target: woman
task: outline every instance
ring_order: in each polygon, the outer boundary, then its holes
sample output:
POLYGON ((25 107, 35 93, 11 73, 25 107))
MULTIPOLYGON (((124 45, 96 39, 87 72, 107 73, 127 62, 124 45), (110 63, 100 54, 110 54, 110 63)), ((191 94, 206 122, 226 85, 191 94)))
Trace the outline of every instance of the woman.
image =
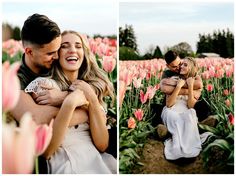
POLYGON ((173 136, 165 141, 165 147, 164 152, 166 159, 171 160, 175 160, 182 157, 186 158, 190 158, 195 157, 200 153, 201 149, 201 141, 198 129, 198 124, 197 126, 198 120, 195 110, 193 108, 197 100, 194 95, 193 86, 194 80, 197 75, 197 68, 196 61, 192 58, 188 57, 183 60, 180 70, 180 78, 173 77, 173 79, 178 79, 177 84, 174 90, 171 95, 167 95, 166 100, 166 105, 163 109, 161 117, 165 125, 167 126, 168 130, 173 136), (188 95, 178 95, 181 89, 186 82, 188 86, 188 95))
MULTIPOLYGON (((66 31, 62 33, 62 40, 61 47, 59 51, 59 62, 55 64, 55 65, 51 79, 43 78, 39 78, 35 80, 33 85, 38 85, 41 83, 49 85, 54 88, 58 88, 62 90, 71 90, 72 92, 65 98, 54 122, 53 131, 53 137, 49 146, 44 154, 47 159, 50 172, 54 174, 59 173, 88 173, 92 174, 105 173, 116 173, 116 160, 110 155, 106 153, 99 153, 105 151, 108 145, 108 131, 106 127, 106 123, 105 104, 103 100, 106 95, 113 97, 113 88, 111 83, 102 70, 98 66, 95 59, 83 37, 79 33, 72 31, 66 31), (68 128, 72 115, 72 114, 76 107, 82 106, 83 104, 88 111, 89 121, 74 127, 68 128)), ((34 90, 30 84, 27 90, 34 90)))

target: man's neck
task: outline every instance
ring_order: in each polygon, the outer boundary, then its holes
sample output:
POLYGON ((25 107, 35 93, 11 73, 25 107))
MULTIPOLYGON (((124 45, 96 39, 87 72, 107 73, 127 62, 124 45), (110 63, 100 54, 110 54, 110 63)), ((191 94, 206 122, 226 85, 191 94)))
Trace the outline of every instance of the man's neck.
POLYGON ((29 57, 28 58, 26 54, 25 56, 25 63, 28 68, 33 72, 37 74, 41 73, 40 72, 40 69, 36 67, 35 66, 32 62, 29 57))

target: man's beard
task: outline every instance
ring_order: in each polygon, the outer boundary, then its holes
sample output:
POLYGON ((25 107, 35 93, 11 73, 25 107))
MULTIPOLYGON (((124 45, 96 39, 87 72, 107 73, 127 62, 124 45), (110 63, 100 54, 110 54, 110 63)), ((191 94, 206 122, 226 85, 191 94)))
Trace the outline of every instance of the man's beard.
MULTIPOLYGON (((40 69, 40 73, 48 73, 50 69, 51 70, 52 64, 50 68, 45 67, 44 65, 41 64, 36 64, 36 66, 40 69)), ((52 63, 53 64, 53 63, 52 63)))

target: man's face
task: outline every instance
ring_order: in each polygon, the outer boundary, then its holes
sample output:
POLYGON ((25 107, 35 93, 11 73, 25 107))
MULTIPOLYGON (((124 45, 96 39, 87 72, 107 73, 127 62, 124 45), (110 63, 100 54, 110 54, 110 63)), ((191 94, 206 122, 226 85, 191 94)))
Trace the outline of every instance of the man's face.
POLYGON ((181 64, 181 60, 177 55, 177 58, 169 64, 167 64, 167 66, 170 70, 174 72, 179 73, 181 64))
POLYGON ((50 69, 54 60, 58 59, 58 51, 60 47, 61 43, 61 36, 60 36, 56 38, 49 43, 42 46, 44 47, 41 48, 33 46, 32 49, 31 62, 32 60, 33 66, 35 68, 33 68, 36 73, 39 73, 41 70, 46 69, 50 69))

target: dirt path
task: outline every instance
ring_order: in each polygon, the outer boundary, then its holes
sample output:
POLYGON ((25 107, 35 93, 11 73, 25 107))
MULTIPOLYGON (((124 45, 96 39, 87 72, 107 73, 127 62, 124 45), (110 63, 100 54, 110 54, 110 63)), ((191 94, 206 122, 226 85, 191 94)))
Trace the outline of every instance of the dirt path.
POLYGON ((148 139, 147 142, 144 147, 142 156, 141 157, 139 161, 139 162, 143 162, 144 166, 136 166, 133 171, 133 173, 138 174, 184 174, 207 174, 212 173, 212 174, 216 173, 220 174, 221 173, 227 173, 230 171, 229 170, 225 168, 215 167, 208 167, 206 170, 203 166, 203 162, 202 157, 200 154, 196 159, 192 160, 185 160, 174 162, 170 162, 165 159, 163 154, 163 150, 164 146, 163 142, 153 139, 148 139))

